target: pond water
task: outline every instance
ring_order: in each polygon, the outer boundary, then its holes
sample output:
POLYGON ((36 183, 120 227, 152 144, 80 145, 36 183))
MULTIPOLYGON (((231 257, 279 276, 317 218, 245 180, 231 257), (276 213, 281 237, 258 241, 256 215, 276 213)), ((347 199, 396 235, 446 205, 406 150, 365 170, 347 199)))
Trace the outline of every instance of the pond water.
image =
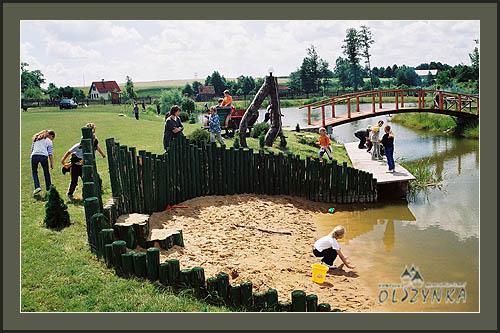
POLYGON ((340 208, 332 215, 318 215, 319 236, 328 233, 337 224, 345 225, 347 232, 344 242, 344 252, 356 266, 359 276, 369 287, 379 304, 374 311, 479 311, 479 144, 477 140, 464 139, 409 129, 391 121, 390 116, 381 116, 339 126, 333 129, 333 137, 340 142, 351 142, 356 140, 352 133, 381 119, 392 126, 395 136, 395 158, 413 161, 428 160, 432 167, 443 179, 441 186, 428 188, 409 198, 409 202, 383 202, 373 205, 340 208), (397 286, 380 288, 380 284, 401 284, 400 277, 406 267, 411 270, 412 265, 416 267, 426 284, 420 288, 407 288, 408 294, 407 298, 404 289, 397 286), (431 283, 450 283, 446 286, 430 289, 431 283), (460 286, 461 282, 466 284, 464 290, 460 286), (425 304, 423 294, 427 294, 425 304), (442 298, 438 301, 441 292, 442 298))

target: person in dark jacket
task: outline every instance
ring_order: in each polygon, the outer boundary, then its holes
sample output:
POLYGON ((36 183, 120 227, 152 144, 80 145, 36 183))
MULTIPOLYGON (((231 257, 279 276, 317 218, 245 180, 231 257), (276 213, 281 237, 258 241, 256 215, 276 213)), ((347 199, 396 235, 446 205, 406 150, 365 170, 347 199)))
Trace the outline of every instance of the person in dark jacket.
POLYGON ((357 130, 354 134, 354 136, 360 140, 358 147, 360 149, 368 148, 365 146, 368 136, 369 136, 370 128, 366 128, 368 129, 361 129, 357 130))
POLYGON ((139 120, 139 109, 137 103, 134 103, 134 107, 133 110, 136 120, 139 120))
POLYGON ((169 115, 166 119, 165 124, 163 143, 165 151, 168 151, 170 144, 172 139, 179 136, 183 136, 183 126, 179 116, 182 109, 177 105, 173 105, 170 110, 169 115))
POLYGON ((156 104, 157 114, 160 115, 161 111, 160 107, 160 103, 159 100, 156 104))
POLYGON ((395 172, 395 164, 393 156, 394 150, 394 135, 389 125, 387 125, 384 129, 385 133, 382 138, 381 143, 383 145, 386 157, 387 157, 387 161, 390 174, 395 172))

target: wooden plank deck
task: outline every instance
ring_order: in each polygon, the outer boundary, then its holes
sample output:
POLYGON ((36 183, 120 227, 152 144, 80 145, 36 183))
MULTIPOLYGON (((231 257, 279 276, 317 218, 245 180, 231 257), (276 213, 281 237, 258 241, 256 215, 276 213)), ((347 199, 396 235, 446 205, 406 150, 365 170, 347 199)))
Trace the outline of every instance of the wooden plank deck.
POLYGON ((360 169, 367 172, 372 173, 378 184, 394 183, 401 182, 407 182, 416 178, 407 170, 400 165, 395 163, 395 173, 389 173, 387 163, 385 156, 384 159, 379 161, 371 159, 371 154, 366 151, 366 149, 358 149, 358 142, 344 143, 345 148, 354 168, 360 169))

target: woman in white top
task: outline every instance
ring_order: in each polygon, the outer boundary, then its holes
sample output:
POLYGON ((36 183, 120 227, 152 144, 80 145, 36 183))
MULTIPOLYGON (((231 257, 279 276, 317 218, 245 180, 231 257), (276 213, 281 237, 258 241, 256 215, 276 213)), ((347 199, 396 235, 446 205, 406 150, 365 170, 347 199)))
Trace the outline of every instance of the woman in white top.
POLYGON ((340 225, 335 227, 331 233, 317 240, 314 245, 313 252, 314 256, 318 257, 322 257, 321 261, 325 264, 331 269, 335 269, 337 267, 333 265, 334 260, 336 259, 337 255, 341 258, 342 262, 349 268, 353 269, 356 266, 351 265, 347 258, 342 254, 340 246, 337 241, 337 239, 342 239, 345 233, 345 230, 343 226, 340 225))
POLYGON ((49 160, 50 162, 50 167, 52 170, 54 166, 53 159, 53 141, 55 137, 55 132, 52 130, 44 130, 37 133, 33 136, 31 151, 31 155, 32 175, 35 189, 33 193, 35 195, 42 191, 41 190, 40 183, 38 175, 38 164, 41 164, 44 174, 46 189, 48 191, 51 185, 51 180, 49 168, 49 160))

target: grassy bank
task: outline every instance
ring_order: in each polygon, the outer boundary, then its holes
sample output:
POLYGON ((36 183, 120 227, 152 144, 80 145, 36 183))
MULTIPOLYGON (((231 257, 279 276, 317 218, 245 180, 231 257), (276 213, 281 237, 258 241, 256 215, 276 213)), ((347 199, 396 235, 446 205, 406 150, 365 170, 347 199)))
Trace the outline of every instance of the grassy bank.
MULTIPOLYGON (((396 114, 392 117, 392 121, 411 128, 430 131, 443 134, 452 134, 456 132, 457 128, 457 124, 451 116, 428 113, 406 113, 404 114, 396 114)), ((479 137, 479 125, 474 127, 465 129, 461 135, 467 138, 478 139, 479 137)))
MULTIPOLYGON (((62 175, 59 161, 66 150, 80 140, 81 132, 80 128, 87 122, 94 122, 97 127, 95 132, 103 145, 106 138, 113 137, 120 143, 157 153, 163 153, 162 141, 164 124, 163 118, 150 113, 141 113, 139 122, 134 119, 132 113, 123 106, 105 105, 73 110, 60 111, 56 108, 35 108, 21 114, 21 157, 21 311, 160 311, 222 311, 226 309, 210 306, 187 295, 176 295, 168 289, 164 292, 159 292, 153 284, 138 280, 128 280, 119 278, 101 262, 96 260, 88 250, 83 207, 80 202, 67 203, 73 224, 59 233, 43 228, 44 202, 32 197, 33 183, 31 176, 30 156, 31 136, 39 130, 49 128, 55 130, 57 134, 54 144, 55 168, 52 172, 52 181, 63 196, 70 181, 69 174, 62 175)), ((289 151, 302 156, 316 156, 317 148, 299 142, 307 134, 287 132, 289 146, 285 152, 289 151)), ((104 201, 111 197, 107 163, 106 159, 97 157, 97 166, 103 180, 104 201)), ((333 148, 335 156, 341 161, 348 158, 343 147, 338 146, 333 148)), ((200 124, 185 124, 186 135, 198 128, 200 124)), ((249 139, 249 146, 258 150, 258 139, 249 139)), ((74 195, 81 199, 81 181, 74 195)), ((265 149, 278 152, 279 148, 274 147, 265 149)), ((231 138, 227 144, 233 144, 231 138)), ((315 140, 312 133, 310 140, 315 140)))

